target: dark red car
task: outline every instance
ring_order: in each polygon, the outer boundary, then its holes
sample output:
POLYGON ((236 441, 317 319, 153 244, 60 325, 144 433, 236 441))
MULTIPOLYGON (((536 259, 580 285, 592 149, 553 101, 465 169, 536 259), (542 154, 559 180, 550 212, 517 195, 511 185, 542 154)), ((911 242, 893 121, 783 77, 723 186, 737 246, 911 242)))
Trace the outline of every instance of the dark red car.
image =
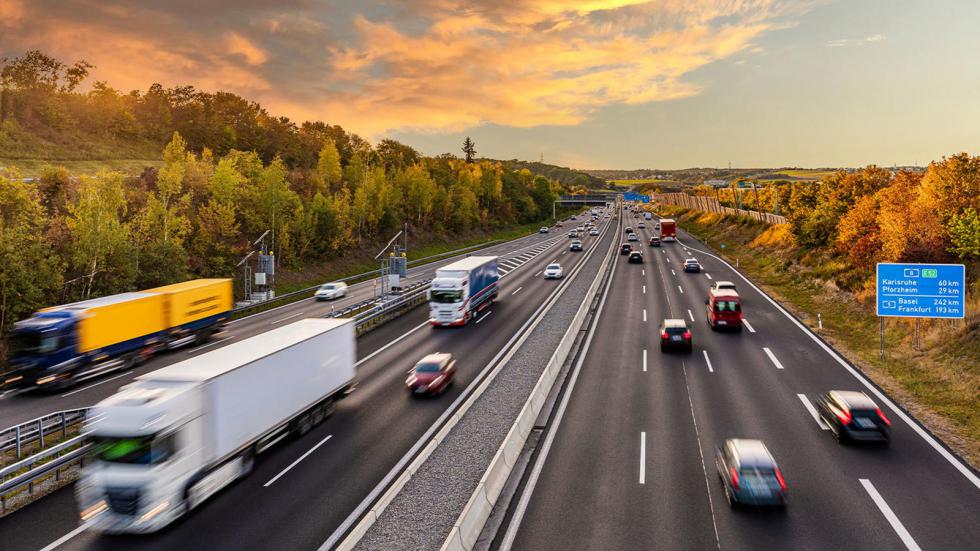
POLYGON ((406 383, 407 388, 414 395, 426 394, 431 395, 441 394, 451 385, 456 371, 456 362, 450 353, 434 353, 424 356, 410 371, 406 383))

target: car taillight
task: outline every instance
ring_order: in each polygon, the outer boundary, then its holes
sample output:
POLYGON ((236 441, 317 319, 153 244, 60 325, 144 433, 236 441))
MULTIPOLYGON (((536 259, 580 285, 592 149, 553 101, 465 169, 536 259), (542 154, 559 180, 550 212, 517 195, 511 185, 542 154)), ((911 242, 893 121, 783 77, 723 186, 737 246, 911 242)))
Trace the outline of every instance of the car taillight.
POLYGON ((669 338, 669 336, 667 332, 665 331, 661 333, 661 338, 665 340, 669 338))
POLYGON ((877 415, 878 415, 880 419, 886 423, 886 425, 891 426, 891 423, 881 410, 880 408, 876 408, 877 415))
POLYGON ((851 424, 852 417, 850 411, 844 411, 840 412, 836 412, 836 416, 844 426, 851 424))
POLYGON ((775 470, 775 474, 778 482, 782 491, 786 492, 786 485, 783 477, 779 469, 777 467, 775 470))
POLYGON ((734 467, 730 467, 731 483, 734 490, 739 490, 739 479, 737 471, 734 467))
POLYGON ((686 331, 683 335, 684 338, 687 339, 691 339, 692 335, 690 331, 686 331))

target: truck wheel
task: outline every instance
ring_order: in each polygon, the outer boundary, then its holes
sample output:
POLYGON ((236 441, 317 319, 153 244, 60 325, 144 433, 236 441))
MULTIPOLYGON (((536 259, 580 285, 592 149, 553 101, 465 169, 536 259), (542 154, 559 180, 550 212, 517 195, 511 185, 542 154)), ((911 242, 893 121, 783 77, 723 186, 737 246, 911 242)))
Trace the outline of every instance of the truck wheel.
POLYGON ((313 425, 310 413, 309 412, 301 414, 298 419, 296 425, 295 431, 297 436, 303 436, 309 432, 312 429, 313 425))
POLYGON ((328 400, 320 406, 324 420, 330 417, 336 412, 336 404, 333 399, 328 400))
POLYGON ((204 329, 198 331, 195 336, 195 345, 201 345, 206 344, 210 339, 212 333, 210 329, 204 329))
POLYGON ((239 478, 243 478, 249 475, 252 471, 254 467, 255 459, 253 452, 250 450, 241 455, 241 460, 239 478))

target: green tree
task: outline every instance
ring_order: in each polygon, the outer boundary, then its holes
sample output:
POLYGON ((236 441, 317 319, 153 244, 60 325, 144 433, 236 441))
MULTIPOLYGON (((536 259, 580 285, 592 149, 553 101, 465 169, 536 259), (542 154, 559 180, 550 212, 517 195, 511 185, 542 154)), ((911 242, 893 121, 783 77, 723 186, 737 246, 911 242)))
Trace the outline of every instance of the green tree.
POLYGON ((948 225, 948 231, 952 245, 949 251, 963 259, 970 258, 975 260, 980 258, 980 214, 974 207, 968 207, 960 214, 953 214, 948 225))
POLYGON ((131 288, 135 278, 136 267, 129 226, 125 222, 127 207, 123 184, 123 177, 120 173, 102 171, 94 177, 80 177, 77 200, 67 205, 68 213, 66 221, 70 241, 68 263, 74 286, 78 291, 70 294, 83 298, 131 288))
POLYGON ((316 172, 331 194, 338 190, 343 178, 343 173, 341 168, 340 155, 333 140, 328 138, 319 153, 316 172))
POLYGON ((475 144, 468 135, 464 140, 462 150, 465 156, 465 161, 468 163, 472 163, 476 155, 475 144))

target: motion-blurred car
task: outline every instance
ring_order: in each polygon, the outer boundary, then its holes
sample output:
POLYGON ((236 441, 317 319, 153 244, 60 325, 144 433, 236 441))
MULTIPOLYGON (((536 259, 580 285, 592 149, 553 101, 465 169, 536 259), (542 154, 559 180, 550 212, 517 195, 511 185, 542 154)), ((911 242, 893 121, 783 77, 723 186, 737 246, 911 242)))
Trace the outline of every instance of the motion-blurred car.
POLYGON ((762 441, 753 439, 727 439, 721 448, 716 450, 716 467, 724 489, 726 499, 731 507, 740 504, 776 506, 785 506, 787 492, 785 481, 774 458, 762 441))
POLYGON ((660 348, 663 353, 672 350, 681 350, 691 354, 693 347, 693 342, 691 330, 686 321, 682 319, 664 319, 660 327, 660 348))
POLYGON ((550 231, 548 227, 542 227, 539 229, 539 233, 544 234, 549 233, 549 231, 550 231))
POLYGON ((333 300, 346 296, 347 284, 342 282, 334 282, 321 285, 315 292, 314 296, 316 301, 333 300))
POLYGON ((634 233, 632 228, 628 226, 626 226, 624 231, 627 235, 630 234, 634 233))
POLYGON ((581 241, 577 239, 572 241, 570 245, 569 250, 575 252, 581 252, 583 249, 583 245, 581 241))
POLYGON ((726 290, 737 291, 736 286, 733 282, 729 281, 716 281, 710 286, 710 290, 714 291, 717 290, 726 290))
POLYGON ((693 258, 685 259, 684 266, 684 272, 693 272, 697 273, 701 271, 701 265, 697 260, 693 258))
POLYGON ((598 236, 599 234, 599 232, 597 228, 593 227, 590 231, 589 234, 592 236, 598 236))
POLYGON ((661 241, 659 237, 654 236, 652 237, 651 237, 649 241, 649 245, 652 247, 660 247, 661 245, 661 241))
POLYGON ((568 233, 568 237, 572 239, 577 239, 578 237, 578 232, 575 230, 573 230, 568 233))
POLYGON ((559 279, 563 278, 563 270, 560 264, 556 263, 552 263, 547 266, 544 271, 543 275, 544 279, 559 279))
POLYGON ((645 229, 645 223, 642 221, 640 221, 637 226, 638 229, 645 229))
POLYGON ((638 241, 638 236, 634 233, 630 233, 628 236, 628 241, 638 241))
POLYGON ((427 394, 432 395, 443 393, 452 383, 456 370, 456 361, 450 353, 433 353, 425 356, 409 371, 409 376, 406 380, 406 386, 413 395, 427 394))
POLYGON ((832 433, 839 442, 854 441, 875 441, 887 444, 890 442, 891 423, 875 402, 862 392, 832 390, 816 399, 816 405, 820 418, 829 426, 832 433))
POLYGON ((642 252, 638 251, 633 251, 629 254, 628 261, 630 263, 643 263, 643 259, 642 252))
POLYGON ((621 247, 620 254, 621 255, 629 255, 632 251, 632 246, 628 243, 623 243, 621 247))

